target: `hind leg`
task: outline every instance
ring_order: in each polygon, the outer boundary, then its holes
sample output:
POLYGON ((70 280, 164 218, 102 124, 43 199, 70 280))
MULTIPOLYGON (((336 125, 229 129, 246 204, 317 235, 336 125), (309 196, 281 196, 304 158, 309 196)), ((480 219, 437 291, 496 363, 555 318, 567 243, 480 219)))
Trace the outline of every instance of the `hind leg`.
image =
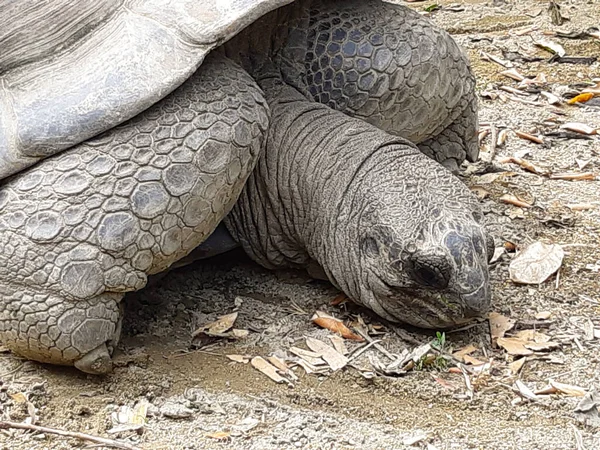
POLYGON ((164 270, 186 255, 207 238, 234 204, 259 155, 268 123, 268 108, 257 85, 240 67, 223 58, 209 58, 195 75, 171 95, 139 116, 99 137, 46 160, 7 181, 0 189, 0 342, 18 354, 42 362, 75 366, 88 373, 105 373, 111 368, 110 354, 118 340, 122 313, 120 303, 125 293, 142 288, 150 275, 164 270))
POLYGON ((287 64, 283 66, 283 71, 295 59, 296 65, 294 77, 301 73, 304 87, 313 99, 352 116, 360 118, 390 133, 403 137, 420 146, 426 154, 450 167, 458 166, 465 158, 475 160, 478 154, 475 131, 477 122, 476 111, 475 82, 466 56, 449 35, 415 12, 407 8, 374 0, 351 0, 336 2, 317 0, 311 3, 308 22, 308 31, 303 33, 291 29, 286 47, 280 52, 287 64), (306 53, 299 52, 299 40, 305 41, 306 53))

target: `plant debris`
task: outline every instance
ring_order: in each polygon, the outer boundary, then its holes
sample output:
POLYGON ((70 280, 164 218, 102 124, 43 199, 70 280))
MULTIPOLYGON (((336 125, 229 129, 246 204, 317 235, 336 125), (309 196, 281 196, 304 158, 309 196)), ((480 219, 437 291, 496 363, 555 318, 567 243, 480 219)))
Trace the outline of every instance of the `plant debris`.
POLYGON ((513 282, 521 284, 538 284, 542 283, 559 269, 562 264, 564 256, 564 251, 560 245, 543 243, 538 241, 531 244, 519 253, 511 262, 509 268, 509 272, 510 278, 513 282))

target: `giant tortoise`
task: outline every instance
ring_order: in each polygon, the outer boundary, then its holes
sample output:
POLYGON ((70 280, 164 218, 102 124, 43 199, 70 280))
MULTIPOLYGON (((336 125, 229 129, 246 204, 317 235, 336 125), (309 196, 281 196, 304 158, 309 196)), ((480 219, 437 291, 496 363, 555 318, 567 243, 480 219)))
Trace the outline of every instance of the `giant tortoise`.
POLYGON ((148 276, 165 270, 196 249, 202 257, 241 245, 254 260, 268 268, 300 268, 327 279, 354 300, 390 320, 432 328, 454 326, 486 312, 490 301, 487 261, 489 246, 477 200, 452 173, 465 160, 477 159, 475 83, 466 57, 451 37, 411 9, 374 0, 68 0, 42 1, 0 2, 0 285, 0 341, 15 353, 37 361, 74 366, 88 373, 104 373, 111 368, 111 353, 119 340, 123 295, 145 287, 148 276))

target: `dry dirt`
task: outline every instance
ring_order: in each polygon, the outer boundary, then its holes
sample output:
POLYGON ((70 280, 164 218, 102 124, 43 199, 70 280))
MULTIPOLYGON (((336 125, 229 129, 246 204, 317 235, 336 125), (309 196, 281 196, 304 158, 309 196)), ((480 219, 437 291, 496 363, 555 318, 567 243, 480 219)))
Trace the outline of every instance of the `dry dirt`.
MULTIPOLYGON (((143 398, 151 402, 144 434, 126 431, 109 437, 138 445, 141 449, 278 449, 295 448, 318 449, 600 449, 600 428, 580 422, 572 413, 580 398, 553 395, 526 402, 511 388, 517 378, 534 390, 553 380, 579 386, 588 391, 600 388, 600 339, 586 336, 585 325, 600 328, 600 181, 555 181, 499 160, 503 157, 516 155, 552 172, 600 172, 600 141, 597 136, 587 140, 546 137, 547 146, 531 143, 510 132, 505 146, 498 147, 492 164, 479 163, 467 168, 468 184, 477 185, 498 247, 508 241, 520 246, 538 240, 564 245, 566 256, 560 272, 541 285, 517 286, 509 280, 508 265, 514 254, 505 254, 493 265, 494 310, 518 321, 517 326, 529 329, 538 312, 550 311, 550 320, 538 326, 561 346, 546 359, 529 360, 518 375, 512 375, 506 366, 513 358, 491 345, 487 321, 468 330, 446 334, 447 345, 456 349, 471 343, 481 347, 493 361, 492 371, 480 377, 472 376, 474 396, 467 396, 463 375, 451 373, 442 367, 413 371, 402 377, 364 377, 359 368, 369 367, 369 358, 386 359, 373 347, 357 360, 355 368, 348 367, 332 375, 307 375, 299 368, 294 386, 277 385, 247 364, 230 362, 223 354, 267 355, 284 351, 309 336, 326 340, 327 332, 312 325, 309 318, 317 308, 344 318, 359 314, 369 323, 379 319, 355 307, 329 305, 338 292, 327 283, 315 282, 298 273, 269 273, 238 253, 170 273, 143 292, 128 297, 126 324, 114 374, 104 377, 87 376, 72 369, 49 367, 21 360, 9 354, 0 354, 0 415, 19 422, 28 416, 27 408, 14 394, 22 392, 34 406, 39 425, 106 436, 112 426, 110 416, 122 405, 133 406, 143 398), (219 342, 207 350, 187 352, 194 328, 234 309, 237 303, 239 314, 237 327, 251 330, 248 339, 236 343, 219 342), (499 202, 499 197, 507 193, 535 202, 532 208, 522 209, 499 202), (490 170, 511 170, 516 175, 485 184, 479 175, 490 170), (596 208, 576 212, 565 205, 586 203, 596 208), (208 435, 222 431, 230 437, 222 442, 208 435), (167 411, 190 416, 180 419, 164 417, 167 411), (576 160, 590 162, 580 170, 576 160)), ((563 15, 571 19, 560 28, 551 23, 546 1, 464 1, 453 11, 450 2, 438 1, 444 7, 430 15, 432 19, 452 32, 469 53, 478 79, 478 92, 499 92, 498 85, 516 87, 518 83, 500 75, 502 66, 482 60, 481 51, 506 59, 511 53, 545 58, 536 62, 512 62, 519 72, 530 77, 545 72, 551 92, 562 94, 565 87, 600 77, 600 65, 548 63, 549 54, 533 45, 533 39, 548 38, 563 45, 569 56, 600 56, 600 39, 571 40, 546 34, 557 30, 582 31, 600 24, 600 1, 592 0, 561 1, 563 15)), ((543 123, 552 118, 600 127, 600 102, 585 107, 561 105, 564 116, 554 114, 543 97, 537 107, 508 99, 480 100, 480 120, 495 127, 536 133, 545 131, 543 123)), ((66 449, 86 446, 82 441, 17 430, 0 430, 0 449, 66 449)), ((381 345, 393 353, 416 346, 387 328, 381 345)), ((409 329, 406 333, 419 342, 431 341, 435 333, 409 329)), ((418 11, 434 3, 427 1, 409 4, 418 11)), ((490 136, 483 141, 485 158, 490 158, 490 136)), ((481 349, 476 357, 486 359, 481 349)))

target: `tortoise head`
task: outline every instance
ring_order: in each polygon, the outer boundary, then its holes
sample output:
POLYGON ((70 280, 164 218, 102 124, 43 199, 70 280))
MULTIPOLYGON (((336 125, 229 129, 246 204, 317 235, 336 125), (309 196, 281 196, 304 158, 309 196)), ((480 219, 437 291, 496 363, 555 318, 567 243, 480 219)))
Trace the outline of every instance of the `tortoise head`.
POLYGON ((350 262, 339 275, 344 280, 338 283, 350 297, 388 319, 426 328, 446 328, 462 324, 485 314, 490 306, 491 292, 489 281, 488 261, 493 252, 493 241, 482 226, 483 215, 477 200, 464 184, 444 168, 422 155, 413 154, 400 158, 395 158, 387 163, 375 162, 353 189, 354 214, 345 225, 347 232, 338 234, 348 241, 337 246, 346 246, 346 259, 350 262))

